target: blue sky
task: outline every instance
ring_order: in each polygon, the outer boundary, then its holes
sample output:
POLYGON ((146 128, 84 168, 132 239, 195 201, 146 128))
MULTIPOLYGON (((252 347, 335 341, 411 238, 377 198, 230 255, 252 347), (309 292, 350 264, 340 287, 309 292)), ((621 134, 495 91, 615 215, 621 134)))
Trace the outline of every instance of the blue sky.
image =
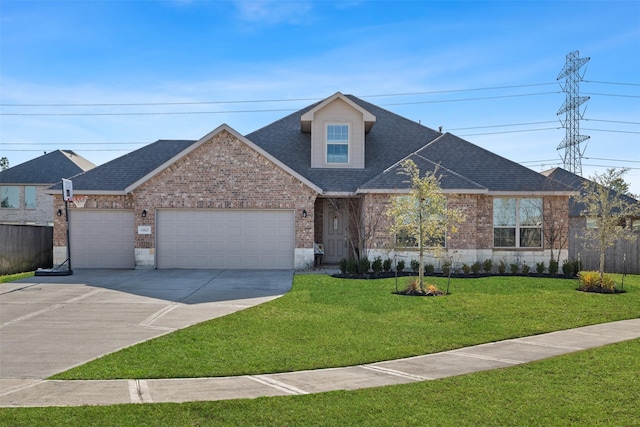
POLYGON ((244 135, 337 91, 354 95, 435 129, 440 127, 489 150, 539 171, 561 165, 563 152, 556 149, 566 135, 556 115, 565 98, 556 79, 569 52, 579 50, 581 57, 589 57, 580 88, 581 95, 589 96, 580 133, 592 136, 583 146, 583 175, 587 177, 613 166, 634 168, 625 176, 633 193, 640 193, 640 1, 269 1, 207 1, 203 0, 147 1, 61 1, 1 0, 0 7, 0 152, 13 166, 55 149, 72 149, 98 165, 158 139, 198 139, 224 122, 244 135))

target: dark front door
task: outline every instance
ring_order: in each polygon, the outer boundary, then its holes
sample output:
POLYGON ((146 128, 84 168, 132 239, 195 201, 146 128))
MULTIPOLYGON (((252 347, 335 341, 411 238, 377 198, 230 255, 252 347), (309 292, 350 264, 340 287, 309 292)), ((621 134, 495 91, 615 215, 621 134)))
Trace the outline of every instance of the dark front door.
POLYGON ((348 217, 347 206, 348 203, 334 200, 324 200, 323 213, 324 222, 323 227, 323 236, 324 250, 323 263, 338 263, 341 259, 349 257, 348 250, 348 244, 346 234, 348 217))

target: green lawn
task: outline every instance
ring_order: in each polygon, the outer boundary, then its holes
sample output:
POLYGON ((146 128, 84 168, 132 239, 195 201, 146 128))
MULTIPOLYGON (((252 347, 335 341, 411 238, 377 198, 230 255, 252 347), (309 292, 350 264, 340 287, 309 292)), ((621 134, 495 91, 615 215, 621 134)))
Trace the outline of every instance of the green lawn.
MULTIPOLYGON (((293 291, 283 297, 266 304, 198 325, 128 348, 54 377, 64 379, 162 378, 244 375, 353 365, 443 351, 466 346, 593 324, 640 317, 640 276, 626 276, 625 294, 605 295, 577 292, 575 280, 514 277, 499 277, 451 280, 451 295, 444 297, 410 297, 394 295, 395 281, 391 279, 366 281, 337 279, 322 275, 295 275, 293 291)), ((445 279, 436 279, 436 285, 445 289, 445 279)))
POLYGON ((0 284, 17 280, 34 276, 34 272, 27 272, 23 273, 20 273, 8 275, 0 275, 0 284))
POLYGON ((256 399, 178 404, 123 405, 98 407, 0 409, 0 426, 105 426, 134 427, 158 426, 422 426, 635 426, 640 418, 640 382, 637 377, 640 367, 640 340, 634 340, 509 368, 432 381, 347 392, 343 391, 303 396, 260 398, 256 399))

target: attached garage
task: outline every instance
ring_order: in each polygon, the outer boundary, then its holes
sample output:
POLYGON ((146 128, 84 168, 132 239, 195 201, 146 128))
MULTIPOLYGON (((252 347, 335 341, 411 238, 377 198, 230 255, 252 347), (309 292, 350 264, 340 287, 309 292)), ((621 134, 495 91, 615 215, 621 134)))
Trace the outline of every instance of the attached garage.
POLYGON ((135 268, 134 245, 134 212, 130 210, 96 210, 72 209, 70 213, 71 268, 135 268))
POLYGON ((294 265, 295 230, 293 210, 207 210, 159 209, 156 213, 156 266, 160 269, 180 268, 185 269, 292 269, 294 265))

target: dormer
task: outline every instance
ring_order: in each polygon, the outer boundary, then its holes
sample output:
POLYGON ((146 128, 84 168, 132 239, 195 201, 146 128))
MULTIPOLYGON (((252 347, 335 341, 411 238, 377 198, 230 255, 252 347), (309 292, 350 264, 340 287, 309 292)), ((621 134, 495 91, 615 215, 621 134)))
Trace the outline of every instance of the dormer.
POLYGON ((301 116, 301 132, 311 133, 311 168, 346 168, 361 169, 365 167, 365 134, 369 132, 376 120, 375 116, 357 104, 341 93, 338 92, 301 116))

